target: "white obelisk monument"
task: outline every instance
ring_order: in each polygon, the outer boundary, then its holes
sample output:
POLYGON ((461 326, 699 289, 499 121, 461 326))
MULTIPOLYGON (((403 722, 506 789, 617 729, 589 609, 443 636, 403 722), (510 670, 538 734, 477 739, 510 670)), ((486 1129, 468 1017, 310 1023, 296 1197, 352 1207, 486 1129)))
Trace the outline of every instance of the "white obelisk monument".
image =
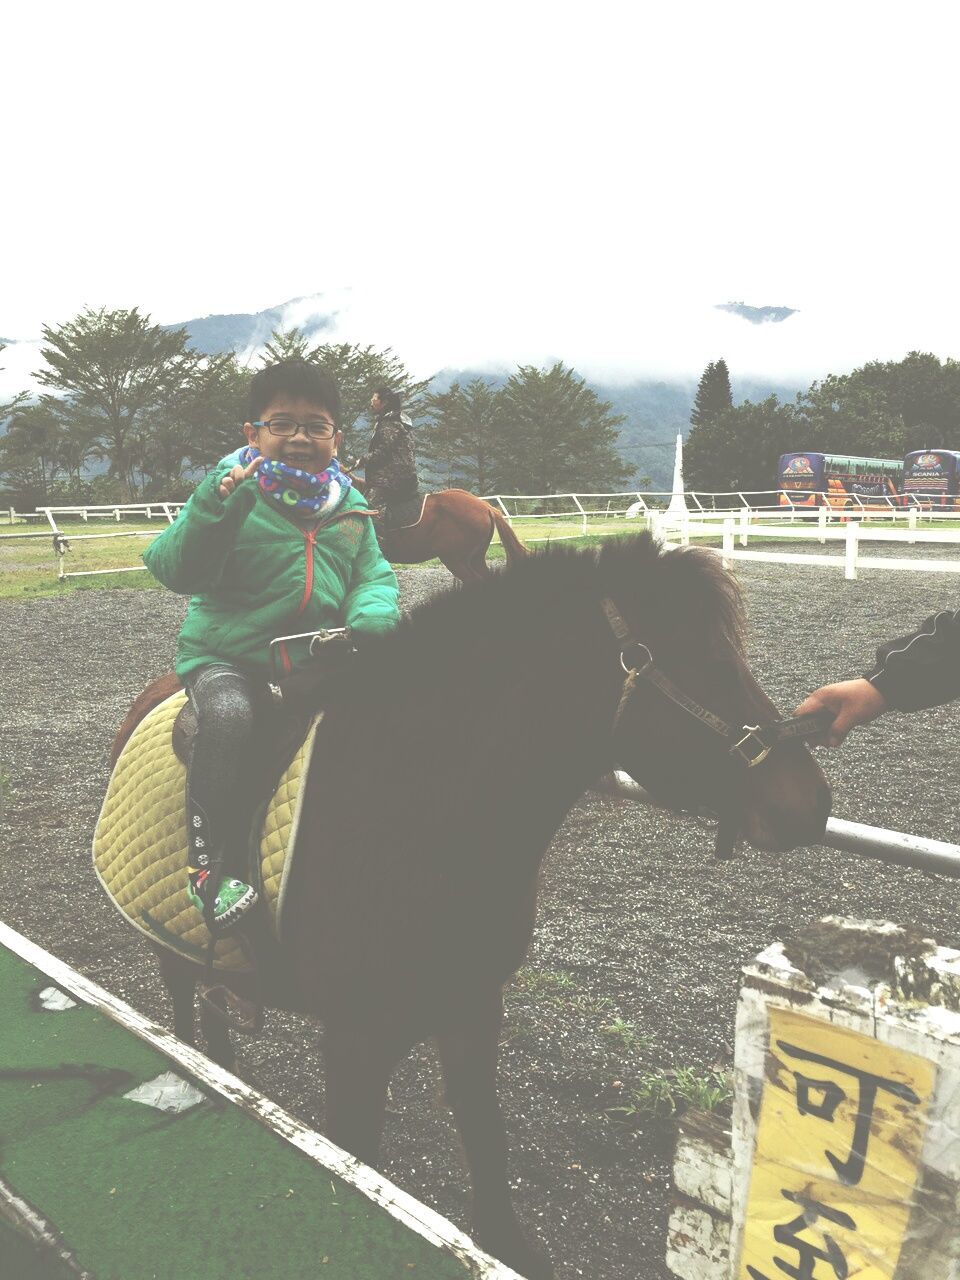
POLYGON ((689 513, 685 502, 682 460, 683 444, 682 434, 678 433, 676 444, 675 461, 671 498, 665 514, 669 516, 689 513))

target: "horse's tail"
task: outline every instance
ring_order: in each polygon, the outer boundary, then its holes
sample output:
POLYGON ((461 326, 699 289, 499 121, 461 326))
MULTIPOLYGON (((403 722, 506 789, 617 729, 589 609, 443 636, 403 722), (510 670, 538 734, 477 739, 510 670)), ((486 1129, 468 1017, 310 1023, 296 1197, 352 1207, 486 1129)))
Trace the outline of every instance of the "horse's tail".
POLYGON ((519 556, 530 554, 528 550, 518 537, 506 517, 493 505, 489 504, 495 526, 505 553, 508 566, 519 556))

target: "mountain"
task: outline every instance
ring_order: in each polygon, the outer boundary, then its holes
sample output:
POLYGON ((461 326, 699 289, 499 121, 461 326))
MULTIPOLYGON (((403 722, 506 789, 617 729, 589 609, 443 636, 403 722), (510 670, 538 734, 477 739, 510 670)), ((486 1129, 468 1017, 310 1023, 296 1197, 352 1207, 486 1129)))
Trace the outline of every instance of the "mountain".
POLYGON ((747 305, 741 301, 718 304, 715 309, 737 315, 753 324, 778 323, 787 319, 792 315, 797 314, 797 310, 781 306, 777 307, 769 306, 756 307, 747 305))
POLYGON ((319 340, 335 325, 337 311, 317 311, 317 298, 297 298, 283 304, 255 313, 215 314, 164 327, 169 330, 185 327, 194 348, 207 356, 231 350, 241 353, 267 344, 272 332, 279 328, 300 327, 307 337, 319 340))

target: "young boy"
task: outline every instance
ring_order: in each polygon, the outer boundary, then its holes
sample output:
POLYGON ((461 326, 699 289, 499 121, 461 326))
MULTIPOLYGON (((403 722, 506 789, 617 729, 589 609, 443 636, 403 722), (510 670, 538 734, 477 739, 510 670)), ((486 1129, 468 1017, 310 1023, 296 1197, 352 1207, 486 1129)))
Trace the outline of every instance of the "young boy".
MULTIPOLYGON (((188 895, 217 931, 236 925, 256 903, 256 890, 228 871, 242 871, 244 832, 232 830, 239 805, 238 777, 252 747, 254 690, 268 678, 270 641, 279 636, 347 625, 358 636, 391 630, 399 620, 397 577, 381 555, 364 499, 338 467, 340 397, 335 381, 312 364, 290 358, 262 370, 252 379, 245 433, 249 446, 222 461, 200 484, 173 524, 148 547, 143 558, 148 568, 167 588, 192 597, 178 641, 176 667, 196 712, 198 725, 187 790, 189 837, 188 895)), ((306 654, 280 649, 287 670, 308 661, 306 654)))

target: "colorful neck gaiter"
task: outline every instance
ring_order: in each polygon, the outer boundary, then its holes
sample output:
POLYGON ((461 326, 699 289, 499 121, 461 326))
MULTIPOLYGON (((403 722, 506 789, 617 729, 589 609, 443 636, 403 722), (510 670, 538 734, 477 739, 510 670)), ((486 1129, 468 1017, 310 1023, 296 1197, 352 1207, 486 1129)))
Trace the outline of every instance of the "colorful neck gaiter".
MULTIPOLYGON (((256 475, 258 487, 266 499, 286 513, 321 517, 335 510, 352 483, 352 479, 341 471, 338 460, 334 458, 326 469, 318 473, 313 473, 289 466, 279 461, 263 459, 256 475)), ((240 453, 240 462, 245 466, 262 454, 252 446, 246 446, 240 453)))

